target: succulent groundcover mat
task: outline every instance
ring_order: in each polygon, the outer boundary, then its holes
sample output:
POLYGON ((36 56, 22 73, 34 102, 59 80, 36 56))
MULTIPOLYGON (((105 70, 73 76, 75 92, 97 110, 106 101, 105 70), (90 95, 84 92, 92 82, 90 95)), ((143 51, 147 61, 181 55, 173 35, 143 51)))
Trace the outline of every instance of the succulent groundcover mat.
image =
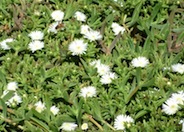
POLYGON ((184 20, 184 0, 1 0, 0 3, 0 131, 5 132, 66 132, 70 131, 77 132, 111 132, 115 131, 138 132, 184 132, 184 20))

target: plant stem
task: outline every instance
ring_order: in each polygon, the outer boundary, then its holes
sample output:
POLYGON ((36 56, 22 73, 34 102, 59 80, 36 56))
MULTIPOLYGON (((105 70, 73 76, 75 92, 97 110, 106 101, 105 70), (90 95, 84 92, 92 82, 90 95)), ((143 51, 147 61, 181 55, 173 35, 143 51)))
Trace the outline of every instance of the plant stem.
POLYGON ((1 118, 1 119, 10 124, 14 126, 16 126, 20 129, 23 130, 24 129, 23 126, 19 125, 18 125, 10 119, 6 118, 1 118))
MULTIPOLYGON (((7 112, 12 113, 10 114, 15 114, 13 110, 9 108, 7 108, 7 112)), ((3 109, 0 105, 0 110, 4 110, 3 109)))
POLYGON ((121 31, 115 38, 111 44, 109 48, 107 48, 106 54, 110 54, 112 51, 112 50, 115 46, 118 40, 119 38, 120 40, 121 35, 121 31))
POLYGON ((114 127, 109 124, 109 123, 104 120, 101 121, 104 123, 114 131, 116 131, 114 127))
POLYGON ((102 131, 103 131, 103 129, 101 125, 96 121, 95 121, 91 115, 86 114, 87 118, 93 123, 102 131))
POLYGON ((138 86, 141 80, 141 67, 138 67, 136 70, 136 78, 137 80, 136 81, 138 86))

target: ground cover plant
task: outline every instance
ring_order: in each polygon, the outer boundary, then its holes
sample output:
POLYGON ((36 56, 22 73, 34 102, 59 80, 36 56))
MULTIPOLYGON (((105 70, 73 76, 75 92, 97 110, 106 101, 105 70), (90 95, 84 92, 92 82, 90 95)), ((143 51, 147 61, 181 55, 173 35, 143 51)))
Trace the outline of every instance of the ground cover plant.
POLYGON ((184 2, 180 0, 89 0, 1 0, 0 3, 0 110, 0 131, 9 132, 23 131, 42 132, 74 131, 79 132, 83 131, 90 132, 104 131, 105 132, 117 131, 144 132, 175 132, 184 131, 184 52, 183 48, 184 28, 184 2))

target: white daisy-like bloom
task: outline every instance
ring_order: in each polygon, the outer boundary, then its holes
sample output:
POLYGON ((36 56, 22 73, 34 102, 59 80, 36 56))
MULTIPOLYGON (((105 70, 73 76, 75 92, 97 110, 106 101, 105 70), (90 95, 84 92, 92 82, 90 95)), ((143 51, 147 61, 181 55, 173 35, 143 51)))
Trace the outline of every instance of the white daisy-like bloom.
POLYGON ((6 43, 10 43, 14 41, 14 39, 13 38, 9 38, 7 39, 6 39, 0 42, 0 47, 4 50, 8 50, 12 48, 6 43))
POLYGON ((74 17, 79 21, 85 22, 87 17, 86 16, 85 14, 79 11, 77 11, 76 13, 75 11, 74 17))
POLYGON ((88 25, 82 25, 80 29, 80 33, 84 35, 88 33, 91 29, 88 25))
POLYGON ((176 101, 171 98, 169 98, 162 106, 162 111, 167 114, 169 115, 173 115, 180 109, 179 105, 175 102, 176 101))
POLYGON ((59 129, 61 129, 65 131, 74 131, 77 127, 78 125, 76 123, 70 122, 64 122, 59 129))
POLYGON ((176 72, 182 74, 184 73, 184 64, 178 63, 173 65, 172 64, 171 68, 173 72, 176 72))
POLYGON ((87 130, 88 128, 88 124, 87 123, 83 123, 81 126, 82 131, 83 130, 87 130))
POLYGON ((118 35, 121 31, 121 34, 123 34, 125 30, 125 28, 121 26, 117 23, 113 22, 111 26, 112 29, 114 33, 114 35, 118 35))
POLYGON ((44 34, 42 31, 32 31, 28 36, 33 40, 31 41, 42 40, 43 40, 44 34))
POLYGON ((36 111, 40 113, 46 109, 45 105, 46 104, 41 102, 41 101, 38 101, 38 102, 34 104, 35 108, 36 111))
POLYGON ((86 38, 91 41, 99 40, 102 39, 102 36, 99 31, 91 30, 90 31, 85 34, 84 33, 84 38, 86 38))
POLYGON ((10 98, 7 102, 4 102, 9 106, 13 106, 14 107, 21 103, 22 103, 22 98, 16 93, 14 93, 14 96, 10 98))
POLYGON ((87 86, 89 87, 83 87, 80 91, 79 96, 81 96, 85 98, 90 97, 95 97, 96 95, 96 88, 92 86, 87 86))
POLYGON ((140 56, 136 58, 134 58, 131 62, 132 66, 135 67, 142 67, 142 68, 147 66, 149 64, 149 60, 145 57, 140 56))
POLYGON ((84 41, 80 39, 78 39, 74 40, 74 41, 70 43, 68 48, 71 53, 72 51, 72 55, 80 55, 85 54, 85 53, 87 50, 87 43, 84 43, 84 41))
POLYGON ((100 82, 103 84, 109 84, 113 81, 112 80, 117 78, 116 74, 112 72, 110 72, 106 74, 105 73, 102 77, 101 75, 100 82))
POLYGON ((182 124, 182 128, 181 132, 184 132, 184 119, 182 120, 180 120, 179 124, 182 124))
POLYGON ((53 20, 61 22, 63 20, 64 16, 64 12, 63 12, 60 10, 56 10, 52 12, 51 15, 51 16, 53 20))
POLYGON ((50 25, 49 26, 48 30, 47 31, 48 33, 53 32, 53 33, 57 33, 57 31, 56 27, 58 26, 59 22, 55 22, 50 25))
POLYGON ((115 120, 114 124, 114 128, 117 130, 124 130, 127 128, 125 127, 129 127, 132 125, 130 124, 134 122, 134 119, 128 115, 118 115, 115 120))
POLYGON ((173 93, 171 96, 171 99, 175 101, 176 105, 177 104, 183 105, 184 103, 184 92, 182 91, 181 91, 177 93, 173 93))
POLYGON ((52 115, 57 115, 59 111, 59 108, 55 107, 57 106, 54 106, 50 107, 50 111, 54 114, 52 115))
POLYGON ((96 65, 97 71, 98 74, 101 75, 101 76, 106 74, 110 72, 110 67, 108 65, 102 64, 98 64, 100 65, 96 65))
POLYGON ((16 82, 9 82, 7 86, 7 90, 16 91, 16 90, 18 87, 18 83, 16 82))
POLYGON ((29 43, 29 48, 33 53, 38 50, 42 50, 40 49, 44 48, 44 42, 40 41, 33 41, 29 43))

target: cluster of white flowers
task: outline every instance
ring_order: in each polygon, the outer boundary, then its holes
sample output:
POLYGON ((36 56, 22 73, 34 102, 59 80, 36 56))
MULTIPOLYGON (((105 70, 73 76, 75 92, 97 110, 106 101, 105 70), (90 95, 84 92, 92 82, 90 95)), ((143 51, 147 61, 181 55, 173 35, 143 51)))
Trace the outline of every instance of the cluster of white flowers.
POLYGON ((75 40, 70 43, 68 48, 69 50, 72 54, 73 55, 80 55, 85 54, 85 53, 87 49, 87 43, 86 43, 81 39, 77 39, 75 40))
POLYGON ((10 43, 14 41, 14 39, 13 38, 9 38, 7 39, 6 39, 0 42, 0 46, 3 50, 7 50, 11 49, 9 45, 6 43, 10 43))
POLYGON ((18 87, 18 83, 16 82, 10 82, 7 84, 7 88, 3 91, 3 95, 0 97, 3 98, 7 93, 8 95, 9 91, 14 91, 13 95, 9 100, 5 102, 8 106, 13 107, 14 107, 20 104, 21 102, 22 104, 22 98, 18 95, 16 91, 18 87))
POLYGON ((79 94, 79 96, 81 96, 85 98, 90 97, 95 97, 96 95, 96 88, 92 86, 87 86, 89 87, 85 87, 81 88, 81 90, 79 94))
POLYGON ((56 22, 54 22, 50 24, 48 29, 47 32, 57 33, 58 31, 57 30, 57 26, 62 23, 62 21, 64 17, 64 12, 63 12, 60 10, 56 10, 52 12, 51 15, 52 19, 56 22))
POLYGON ((44 33, 40 31, 33 31, 28 35, 32 40, 29 44, 29 49, 33 52, 35 52, 37 50, 42 50, 40 49, 44 48, 44 42, 42 41, 44 36, 44 33))
POLYGON ((85 36, 83 37, 86 38, 91 41, 99 40, 102 39, 102 36, 99 31, 96 31, 92 29, 87 25, 83 25, 82 24, 80 33, 85 36))
MULTIPOLYGON (((41 102, 43 101, 39 101, 34 104, 35 108, 36 111, 40 113, 44 111, 46 108, 45 103, 41 102)), ((53 115, 57 115, 59 111, 59 107, 58 109, 56 106, 52 106, 50 107, 50 111, 53 115)))
POLYGON ((66 131, 74 131, 77 127, 78 125, 76 123, 70 122, 65 122, 58 128, 63 130, 66 131))
POLYGON ((118 35, 119 33, 123 34, 125 30, 125 28, 121 26, 117 23, 113 22, 111 26, 112 29, 114 33, 114 35, 118 35))
POLYGON ((172 71, 175 72, 182 74, 184 73, 184 64, 178 63, 177 64, 173 64, 171 67, 172 71))
POLYGON ((104 64, 102 64, 100 60, 95 60, 91 62, 90 65, 95 67, 96 69, 97 67, 97 72, 101 77, 100 82, 103 84, 110 84, 112 81, 113 80, 117 78, 116 74, 113 72, 111 72, 111 70, 109 66, 104 64))
POLYGON ((184 105, 184 91, 180 91, 177 93, 173 93, 169 99, 165 101, 165 102, 162 106, 162 111, 167 114, 170 115, 174 115, 177 111, 181 109, 180 105, 184 105))
POLYGON ((136 58, 134 58, 131 62, 132 66, 135 67, 142 67, 142 68, 147 66, 149 64, 149 60, 145 57, 140 56, 136 58))
POLYGON ((115 120, 114 124, 114 128, 117 130, 125 130, 125 129, 130 127, 132 125, 130 124, 134 122, 134 119, 128 115, 118 115, 115 120))
POLYGON ((75 18, 79 21, 85 22, 87 17, 86 16, 85 14, 79 11, 76 11, 74 15, 75 18))

